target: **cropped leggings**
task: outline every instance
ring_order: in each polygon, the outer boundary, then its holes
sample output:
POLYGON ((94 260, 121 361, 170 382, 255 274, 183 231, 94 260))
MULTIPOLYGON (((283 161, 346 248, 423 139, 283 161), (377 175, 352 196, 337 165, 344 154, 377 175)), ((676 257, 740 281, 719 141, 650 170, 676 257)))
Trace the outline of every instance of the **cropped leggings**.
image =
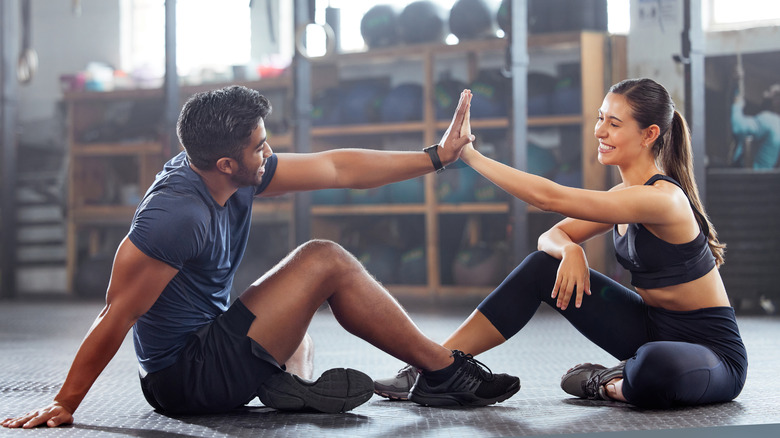
POLYGON ((623 396, 631 403, 641 407, 656 408, 730 401, 739 394, 745 382, 747 367, 747 356, 737 325, 733 309, 729 307, 715 307, 686 312, 672 311, 646 305, 638 293, 591 269, 591 295, 585 297, 580 309, 572 305, 563 311, 556 307, 556 300, 551 297, 560 260, 540 251, 530 255, 477 307, 507 340, 519 332, 533 316, 541 302, 545 302, 559 312, 583 335, 619 360, 626 360, 623 384, 623 396))

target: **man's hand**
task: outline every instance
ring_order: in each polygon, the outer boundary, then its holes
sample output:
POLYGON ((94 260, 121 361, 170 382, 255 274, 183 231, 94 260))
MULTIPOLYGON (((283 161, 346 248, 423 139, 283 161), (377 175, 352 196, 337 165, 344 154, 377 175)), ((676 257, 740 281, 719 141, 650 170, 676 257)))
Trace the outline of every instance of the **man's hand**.
POLYGON ((14 418, 8 418, 2 422, 2 426, 9 428, 31 428, 45 424, 47 427, 56 427, 62 425, 71 424, 73 420, 72 412, 57 402, 55 402, 42 409, 36 410, 14 418))
POLYGON ((465 146, 473 142, 475 138, 470 132, 470 126, 468 119, 471 97, 471 91, 467 89, 462 91, 456 110, 451 123, 445 132, 439 144, 440 148, 438 152, 441 160, 445 166, 458 160, 465 146))

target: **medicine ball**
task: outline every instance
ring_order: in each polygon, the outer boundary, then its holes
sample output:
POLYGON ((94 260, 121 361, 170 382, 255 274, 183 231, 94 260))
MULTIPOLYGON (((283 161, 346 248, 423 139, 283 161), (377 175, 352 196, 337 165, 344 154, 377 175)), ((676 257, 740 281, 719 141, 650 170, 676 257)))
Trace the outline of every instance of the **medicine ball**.
POLYGON ((434 104, 436 112, 436 116, 437 120, 450 120, 454 115, 461 92, 468 87, 466 83, 453 78, 449 75, 445 75, 436 82, 434 90, 434 104))
POLYGON ((563 78, 557 82, 553 95, 552 104, 552 109, 554 114, 559 114, 564 115, 581 113, 582 101, 582 91, 580 86, 576 81, 569 78, 563 78))
POLYGON ((389 190, 386 185, 374 188, 366 189, 348 189, 349 201, 355 204, 377 204, 386 203, 388 200, 389 190))
POLYGON ((422 178, 414 178, 388 185, 390 202, 403 204, 420 203, 424 201, 424 184, 422 178))
POLYGON ((368 246, 362 251, 357 254, 358 260, 363 264, 367 271, 375 277, 379 281, 383 283, 397 283, 396 277, 399 260, 399 253, 396 249, 385 245, 377 244, 368 246))
MULTIPOLYGON (((560 4, 561 0, 528 0, 527 5, 527 30, 529 34, 535 34, 549 32, 559 31, 563 30, 563 22, 569 15, 576 15, 567 5, 560 4), (564 11, 568 13, 561 13, 564 11)), ((511 34, 512 27, 511 16, 511 0, 502 0, 496 13, 497 23, 500 29, 504 31, 507 35, 511 34)), ((572 7, 576 7, 580 0, 569 0, 573 3, 572 7)))
POLYGON ((430 43, 438 42, 443 43, 448 32, 446 24, 446 10, 432 1, 419 0, 409 4, 404 8, 399 17, 399 28, 402 40, 407 44, 430 43))
POLYGON ((451 32, 461 40, 475 39, 484 37, 495 36, 496 24, 497 5, 495 0, 458 0, 453 6, 450 11, 449 20, 449 27, 451 32))
POLYGON ((497 23, 500 29, 504 31, 508 37, 511 32, 511 0, 502 0, 497 11, 496 15, 497 23))
POLYGON ((478 173, 468 166, 458 162, 448 167, 446 171, 437 177, 437 198, 440 202, 447 203, 465 203, 474 201, 474 185, 479 177, 478 173))
POLYGON ((341 111, 339 104, 340 91, 336 88, 331 88, 318 93, 312 100, 311 120, 313 126, 319 126, 336 125, 341 123, 340 115, 341 111))
POLYGON ((458 251, 452 269, 455 282, 460 285, 481 286, 498 284, 503 278, 504 274, 505 256, 505 252, 499 245, 489 245, 484 242, 480 242, 475 245, 467 247, 458 251))
POLYGON ((312 203, 318 205, 340 205, 348 203, 348 191, 345 189, 324 189, 322 190, 317 190, 312 193, 312 203))
POLYGON ((414 285, 425 284, 426 280, 426 267, 425 252, 424 247, 415 247, 401 253, 398 268, 397 283, 404 284, 410 284, 414 285))
POLYGON ((471 117, 476 119, 481 118, 491 118, 506 117, 508 114, 510 90, 511 92, 509 79, 503 76, 501 72, 497 70, 483 70, 478 76, 469 86, 472 92, 471 109, 471 117))
POLYGON ((396 45, 400 42, 398 17, 397 9, 391 5, 385 4, 381 4, 375 6, 368 10, 361 20, 360 28, 361 34, 366 44, 370 48, 388 47, 396 45))
POLYGON ((540 72, 529 72, 527 77, 528 101, 528 116, 538 116, 553 114, 552 104, 553 96, 557 80, 556 76, 540 72))
POLYGON ((359 124, 372 123, 378 121, 379 117, 379 109, 388 89, 382 81, 368 79, 351 83, 342 87, 339 100, 340 120, 345 124, 359 124))
POLYGON ((423 119, 423 90, 422 85, 414 83, 405 83, 395 87, 384 97, 380 110, 380 120, 384 122, 396 122, 419 121, 423 119))

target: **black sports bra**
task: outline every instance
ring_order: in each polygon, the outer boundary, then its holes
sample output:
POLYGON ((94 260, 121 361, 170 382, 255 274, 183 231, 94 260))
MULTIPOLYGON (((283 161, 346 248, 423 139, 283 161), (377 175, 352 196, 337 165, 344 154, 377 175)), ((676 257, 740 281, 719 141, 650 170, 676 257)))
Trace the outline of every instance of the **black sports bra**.
MULTIPOLYGON (((624 235, 620 235, 616 224, 613 230, 613 237, 617 261, 632 274, 631 285, 642 288, 657 288, 680 284, 694 280, 707 274, 716 264, 715 258, 708 245, 709 226, 703 215, 691 204, 694 213, 700 225, 700 232, 694 240, 681 244, 671 244, 654 235, 641 224, 629 224, 624 235)), ((668 181, 682 188, 677 181, 665 175, 656 174, 644 184, 651 185, 660 180, 668 181)))

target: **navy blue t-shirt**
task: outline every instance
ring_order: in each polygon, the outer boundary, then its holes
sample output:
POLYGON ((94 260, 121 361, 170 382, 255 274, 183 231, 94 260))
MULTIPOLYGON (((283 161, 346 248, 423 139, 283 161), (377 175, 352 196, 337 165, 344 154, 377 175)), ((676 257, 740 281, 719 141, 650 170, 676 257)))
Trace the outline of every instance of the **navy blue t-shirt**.
POLYGON ((261 185, 239 188, 222 207, 214 200, 200 176, 190 168, 186 154, 182 152, 167 162, 140 203, 133 218, 128 236, 131 242, 148 256, 166 263, 179 271, 166 287, 152 307, 133 326, 134 346, 139 363, 146 372, 160 371, 174 363, 189 334, 212 321, 228 309, 234 275, 244 254, 250 230, 253 198, 267 187, 276 170, 277 158, 274 154, 267 161, 261 185))

